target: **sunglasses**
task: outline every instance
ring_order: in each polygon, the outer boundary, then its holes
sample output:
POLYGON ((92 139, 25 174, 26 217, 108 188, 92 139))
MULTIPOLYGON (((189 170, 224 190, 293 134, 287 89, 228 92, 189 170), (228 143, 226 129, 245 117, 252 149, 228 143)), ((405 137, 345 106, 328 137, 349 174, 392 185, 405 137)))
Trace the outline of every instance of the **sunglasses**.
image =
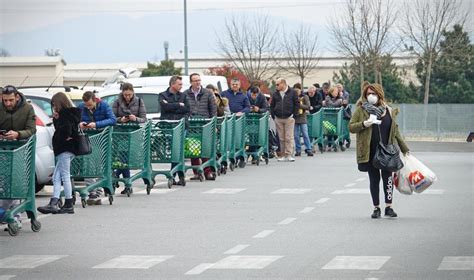
POLYGON ((16 94, 18 92, 17 89, 13 86, 7 86, 3 88, 2 93, 5 94, 9 94, 14 93, 16 94))

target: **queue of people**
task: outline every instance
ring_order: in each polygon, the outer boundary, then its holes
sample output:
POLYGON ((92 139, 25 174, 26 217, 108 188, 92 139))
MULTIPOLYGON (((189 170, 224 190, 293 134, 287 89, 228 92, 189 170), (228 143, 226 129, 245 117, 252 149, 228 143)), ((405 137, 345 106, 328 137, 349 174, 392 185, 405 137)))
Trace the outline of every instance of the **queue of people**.
MULTIPOLYGON (((264 113, 269 112, 275 125, 279 152, 277 162, 293 162, 304 153, 309 157, 314 156, 312 146, 308 134, 307 115, 317 112, 322 108, 342 108, 345 112, 344 116, 351 119, 349 129, 357 135, 357 160, 359 170, 369 173, 370 187, 374 208, 372 218, 379 218, 381 213, 378 192, 380 177, 383 181, 386 207, 385 215, 392 217, 398 216, 391 207, 393 188, 391 173, 377 169, 370 164, 379 140, 385 143, 397 142, 403 153, 407 153, 408 149, 397 128, 395 119, 398 111, 392 109, 385 103, 383 91, 380 85, 367 83, 352 118, 350 113, 349 94, 340 83, 331 88, 328 83, 311 85, 305 93, 299 84, 290 87, 284 78, 276 79, 276 89, 271 96, 269 104, 258 86, 252 86, 245 92, 241 87, 241 80, 231 79, 230 89, 221 93, 213 84, 202 87, 199 73, 189 75, 191 87, 182 92, 183 81, 181 76, 172 76, 167 89, 158 95, 162 120, 178 120, 193 117, 209 118, 234 114, 238 116, 248 113, 264 113), (380 126, 374 125, 368 115, 376 115, 381 122, 380 126), (300 139, 303 138, 304 150, 300 139)), ((40 213, 67 214, 74 214, 70 176, 70 166, 75 154, 75 139, 80 129, 99 129, 119 123, 142 123, 146 121, 146 104, 141 98, 135 95, 133 85, 125 82, 121 89, 121 94, 111 107, 91 92, 84 92, 82 104, 76 108, 63 92, 59 92, 54 95, 51 102, 55 130, 52 143, 56 162, 53 177, 53 194, 48 204, 37 208, 40 213), (65 202, 60 208, 59 201, 61 186, 64 188, 65 202)), ((6 86, 2 91, 2 103, 0 109, 0 139, 12 140, 27 138, 35 133, 35 117, 33 109, 26 101, 23 95, 13 86, 6 86)), ((100 204, 101 189, 97 189, 89 194, 88 205, 100 204)), ((0 208, 7 209, 15 205, 16 201, 0 200, 0 208)), ((130 177, 130 169, 116 169, 115 176, 130 177)), ((204 175, 206 180, 216 180, 210 168, 205 168, 204 175)), ((192 165, 199 165, 210 159, 204 158, 196 158, 191 160, 192 165)), ((200 180, 199 175, 195 170, 191 180, 200 180)), ((173 181, 175 185, 180 183, 173 181)))

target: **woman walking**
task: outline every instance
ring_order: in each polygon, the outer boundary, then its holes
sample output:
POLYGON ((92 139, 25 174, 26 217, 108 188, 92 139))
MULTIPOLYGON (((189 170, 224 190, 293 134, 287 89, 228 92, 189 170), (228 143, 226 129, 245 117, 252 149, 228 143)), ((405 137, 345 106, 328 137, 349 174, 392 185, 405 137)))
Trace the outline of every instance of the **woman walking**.
POLYGON ((52 179, 54 188, 53 195, 48 205, 42 207, 38 207, 38 211, 44 214, 52 213, 55 214, 74 213, 72 198, 72 189, 70 177, 70 165, 74 155, 77 145, 74 139, 77 134, 79 124, 81 120, 81 110, 73 106, 68 97, 63 92, 57 92, 52 98, 51 103, 53 110, 53 122, 55 129, 53 137, 53 149, 56 159, 56 163, 52 179), (61 182, 64 188, 65 202, 62 208, 58 208, 58 204, 61 188, 61 182))
POLYGON ((388 106, 385 101, 383 88, 378 84, 371 84, 364 82, 363 93, 356 105, 356 109, 349 124, 350 133, 356 133, 357 146, 356 153, 358 169, 363 172, 368 172, 370 184, 370 191, 374 208, 371 218, 379 218, 381 215, 379 196, 379 190, 380 180, 382 177, 385 199, 385 216, 392 217, 398 217, 392 207, 393 193, 393 187, 392 172, 377 169, 371 164, 380 140, 385 144, 392 144, 396 141, 402 153, 405 154, 409 152, 409 149, 399 133, 398 126, 396 122, 396 118, 399 111, 388 106))

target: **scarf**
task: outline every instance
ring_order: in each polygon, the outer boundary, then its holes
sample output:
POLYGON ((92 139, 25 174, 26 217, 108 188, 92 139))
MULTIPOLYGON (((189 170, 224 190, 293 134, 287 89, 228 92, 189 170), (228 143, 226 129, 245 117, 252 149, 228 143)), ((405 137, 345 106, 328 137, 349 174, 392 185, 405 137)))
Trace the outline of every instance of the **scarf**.
POLYGON ((366 101, 362 104, 362 108, 364 109, 370 114, 376 115, 378 119, 381 119, 382 115, 384 115, 386 110, 386 106, 382 104, 383 105, 377 106, 373 105, 366 101))

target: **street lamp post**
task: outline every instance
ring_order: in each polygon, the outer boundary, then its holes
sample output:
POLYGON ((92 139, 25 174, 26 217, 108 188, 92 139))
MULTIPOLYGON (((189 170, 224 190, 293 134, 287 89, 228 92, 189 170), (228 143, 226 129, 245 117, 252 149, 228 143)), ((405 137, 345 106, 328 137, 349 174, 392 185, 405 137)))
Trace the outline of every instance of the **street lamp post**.
POLYGON ((184 0, 184 69, 184 75, 188 75, 188 53, 187 34, 187 0, 184 0))

